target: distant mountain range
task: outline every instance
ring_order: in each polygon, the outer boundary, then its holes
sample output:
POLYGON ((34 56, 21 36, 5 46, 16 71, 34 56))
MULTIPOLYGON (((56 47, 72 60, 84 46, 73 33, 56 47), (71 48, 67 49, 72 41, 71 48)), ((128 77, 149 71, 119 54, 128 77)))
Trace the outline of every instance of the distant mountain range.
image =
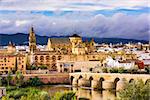
MULTIPOLYGON (((15 33, 17 34, 0 34, 0 45, 8 45, 9 41, 13 42, 15 45, 28 45, 28 38, 29 34, 19 33, 15 33)), ((144 40, 127 39, 117 38, 94 38, 94 41, 97 43, 112 43, 114 44, 122 42, 123 44, 126 43, 132 42, 133 43, 137 43, 139 42, 144 43, 148 43, 148 41, 144 40)), ((47 37, 49 36, 44 36, 36 35, 37 43, 38 44, 43 45, 47 44, 48 38, 55 38, 55 37, 59 38, 64 37, 69 37, 67 36, 53 36, 47 37)), ((87 40, 91 40, 91 38, 87 37, 83 37, 83 41, 85 41, 87 38, 87 40)))

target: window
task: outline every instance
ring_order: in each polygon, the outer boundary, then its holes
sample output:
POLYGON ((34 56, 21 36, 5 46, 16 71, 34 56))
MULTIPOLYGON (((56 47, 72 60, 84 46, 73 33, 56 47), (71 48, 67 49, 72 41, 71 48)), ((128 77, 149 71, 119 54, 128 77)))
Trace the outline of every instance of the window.
POLYGON ((24 68, 23 64, 22 66, 22 70, 24 68))
POLYGON ((40 60, 44 60, 44 56, 40 56, 40 60))
POLYGON ((38 60, 38 56, 35 56, 35 60, 38 60))
POLYGON ((4 62, 6 62, 6 58, 4 58, 4 62))
POLYGON ((56 60, 56 57, 54 56, 52 56, 52 60, 56 60))
POLYGON ((21 60, 20 56, 19 59, 20 60, 21 60))
POLYGON ((60 56, 58 56, 58 60, 61 60, 62 57, 60 56))
POLYGON ((48 56, 46 56, 46 60, 49 60, 50 57, 48 56))

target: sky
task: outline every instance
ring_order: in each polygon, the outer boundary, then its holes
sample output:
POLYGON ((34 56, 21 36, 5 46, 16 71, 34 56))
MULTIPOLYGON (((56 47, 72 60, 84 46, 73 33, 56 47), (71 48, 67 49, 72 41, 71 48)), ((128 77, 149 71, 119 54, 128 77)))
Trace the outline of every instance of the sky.
POLYGON ((147 0, 0 0, 0 33, 5 34, 12 34, 21 32, 22 33, 29 33, 30 26, 33 26, 35 30, 36 34, 50 36, 62 36, 71 35, 76 33, 82 36, 91 37, 110 38, 125 38, 130 39, 149 40, 150 38, 149 33, 150 35, 150 12, 149 14, 150 8, 150 2, 147 0))

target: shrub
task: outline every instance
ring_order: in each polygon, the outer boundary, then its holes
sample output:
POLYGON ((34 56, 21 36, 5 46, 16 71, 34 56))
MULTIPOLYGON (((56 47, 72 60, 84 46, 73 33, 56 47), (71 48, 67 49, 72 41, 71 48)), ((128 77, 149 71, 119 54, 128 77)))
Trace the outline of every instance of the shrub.
POLYGON ((124 73, 125 71, 124 67, 119 67, 118 69, 118 73, 124 73))
POLYGON ((37 68, 43 69, 47 69, 47 66, 43 65, 42 65, 37 68))
POLYGON ((134 67, 127 70, 127 71, 132 74, 137 73, 138 72, 138 68, 136 67, 134 67))
POLYGON ((142 80, 137 80, 139 81, 135 81, 127 84, 124 90, 120 91, 119 94, 118 99, 123 100, 149 100, 150 89, 149 91, 150 87, 149 83, 148 85, 147 83, 146 86, 142 80))
POLYGON ((27 83, 29 86, 39 86, 43 84, 40 79, 36 76, 37 77, 31 78, 29 79, 27 83))
POLYGON ((118 73, 118 68, 111 67, 113 68, 109 68, 108 71, 110 73, 118 73))
POLYGON ((35 66, 31 66, 31 70, 37 70, 37 67, 35 66))
POLYGON ((150 67, 148 66, 146 67, 145 68, 146 73, 147 71, 147 74, 150 74, 150 67))
POLYGON ((17 89, 17 87, 15 86, 9 86, 5 88, 7 89, 5 90, 9 91, 17 89))
POLYGON ((2 100, 10 100, 12 99, 15 100, 13 99, 18 100, 35 100, 36 97, 36 100, 49 100, 49 97, 47 92, 43 91, 33 88, 19 88, 19 89, 8 91, 7 92, 7 96, 3 98, 5 99, 2 100))
POLYGON ((107 67, 102 67, 102 71, 103 73, 107 73, 108 72, 107 67))

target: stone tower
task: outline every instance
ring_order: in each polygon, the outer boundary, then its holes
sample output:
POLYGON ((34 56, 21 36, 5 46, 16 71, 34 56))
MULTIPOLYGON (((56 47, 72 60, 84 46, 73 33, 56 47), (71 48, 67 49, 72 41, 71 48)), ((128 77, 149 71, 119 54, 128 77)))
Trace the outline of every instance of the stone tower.
POLYGON ((36 39, 33 27, 31 27, 29 35, 29 45, 30 51, 32 54, 35 50, 36 52, 36 39))

